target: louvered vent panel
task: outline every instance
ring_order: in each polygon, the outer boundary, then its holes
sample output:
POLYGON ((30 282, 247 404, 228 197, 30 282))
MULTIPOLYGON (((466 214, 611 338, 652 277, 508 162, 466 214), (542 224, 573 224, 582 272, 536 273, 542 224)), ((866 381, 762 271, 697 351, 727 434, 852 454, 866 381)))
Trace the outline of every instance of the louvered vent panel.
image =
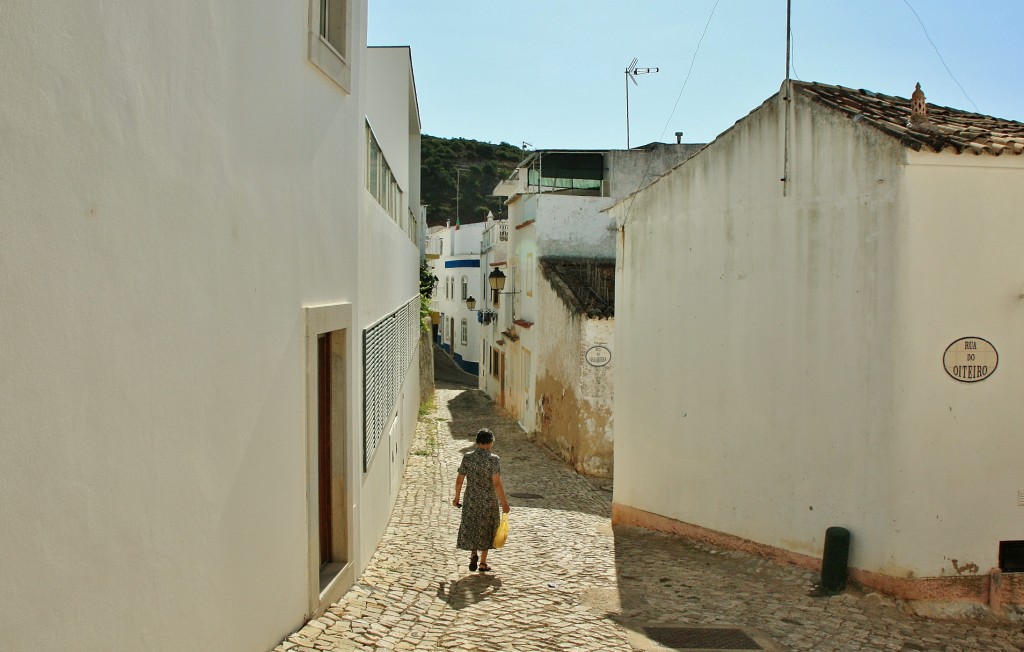
POLYGON ((364 428, 363 467, 366 471, 397 403, 402 386, 411 366, 414 351, 418 338, 419 296, 364 331, 363 335, 364 371, 364 428))

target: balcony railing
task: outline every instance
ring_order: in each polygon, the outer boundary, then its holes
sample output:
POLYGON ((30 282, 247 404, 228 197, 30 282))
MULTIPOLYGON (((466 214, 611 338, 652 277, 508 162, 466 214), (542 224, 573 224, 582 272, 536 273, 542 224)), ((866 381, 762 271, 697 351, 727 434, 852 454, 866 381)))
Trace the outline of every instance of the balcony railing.
POLYGON ((482 237, 482 251, 486 251, 497 245, 500 242, 508 242, 508 222, 506 218, 502 220, 497 220, 484 230, 482 237))

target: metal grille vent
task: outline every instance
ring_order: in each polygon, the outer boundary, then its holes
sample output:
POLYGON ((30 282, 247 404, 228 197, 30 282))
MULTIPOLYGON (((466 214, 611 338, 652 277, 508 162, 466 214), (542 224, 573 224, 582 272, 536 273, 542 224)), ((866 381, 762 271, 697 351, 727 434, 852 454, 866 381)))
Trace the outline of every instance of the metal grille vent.
POLYGON ((365 330, 363 334, 364 441, 363 453, 363 470, 366 471, 395 408, 403 384, 411 364, 418 339, 419 295, 405 305, 365 330))
POLYGON ((650 627, 644 629, 649 639, 670 648, 680 650, 763 650, 761 646, 740 629, 730 628, 698 628, 676 627, 650 627))

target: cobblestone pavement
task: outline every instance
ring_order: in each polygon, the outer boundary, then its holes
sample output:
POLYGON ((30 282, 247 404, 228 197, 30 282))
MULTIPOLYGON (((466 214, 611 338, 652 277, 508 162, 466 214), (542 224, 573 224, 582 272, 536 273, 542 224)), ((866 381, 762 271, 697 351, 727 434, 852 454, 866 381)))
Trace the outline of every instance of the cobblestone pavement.
POLYGON ((957 622, 921 619, 882 596, 851 591, 828 599, 808 596, 817 575, 746 554, 698 546, 676 537, 609 524, 611 496, 607 483, 579 476, 527 439, 515 422, 499 415, 493 403, 480 391, 449 385, 436 391, 436 409, 421 419, 399 497, 381 546, 363 575, 343 599, 276 648, 280 652, 375 650, 506 650, 531 651, 664 650, 644 635, 649 626, 740 628, 765 650, 1024 651, 1022 624, 975 620, 957 622), (494 451, 502 457, 503 481, 512 507, 508 544, 488 557, 493 573, 469 573, 467 554, 454 548, 459 512, 450 505, 460 453, 472 446, 476 429, 487 426, 497 434, 494 451))

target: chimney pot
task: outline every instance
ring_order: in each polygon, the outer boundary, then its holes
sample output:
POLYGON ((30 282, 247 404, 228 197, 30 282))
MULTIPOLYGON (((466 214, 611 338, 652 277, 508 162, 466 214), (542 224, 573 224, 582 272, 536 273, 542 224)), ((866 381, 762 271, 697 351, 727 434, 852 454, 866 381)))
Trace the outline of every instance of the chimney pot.
POLYGON ((911 112, 910 123, 916 125, 928 122, 926 103, 926 99, 921 87, 920 83, 916 83, 916 88, 911 97, 911 112))
POLYGON ((681 140, 683 135, 683 131, 677 131, 676 133, 675 131, 676 140, 676 144, 681 144, 681 140))

